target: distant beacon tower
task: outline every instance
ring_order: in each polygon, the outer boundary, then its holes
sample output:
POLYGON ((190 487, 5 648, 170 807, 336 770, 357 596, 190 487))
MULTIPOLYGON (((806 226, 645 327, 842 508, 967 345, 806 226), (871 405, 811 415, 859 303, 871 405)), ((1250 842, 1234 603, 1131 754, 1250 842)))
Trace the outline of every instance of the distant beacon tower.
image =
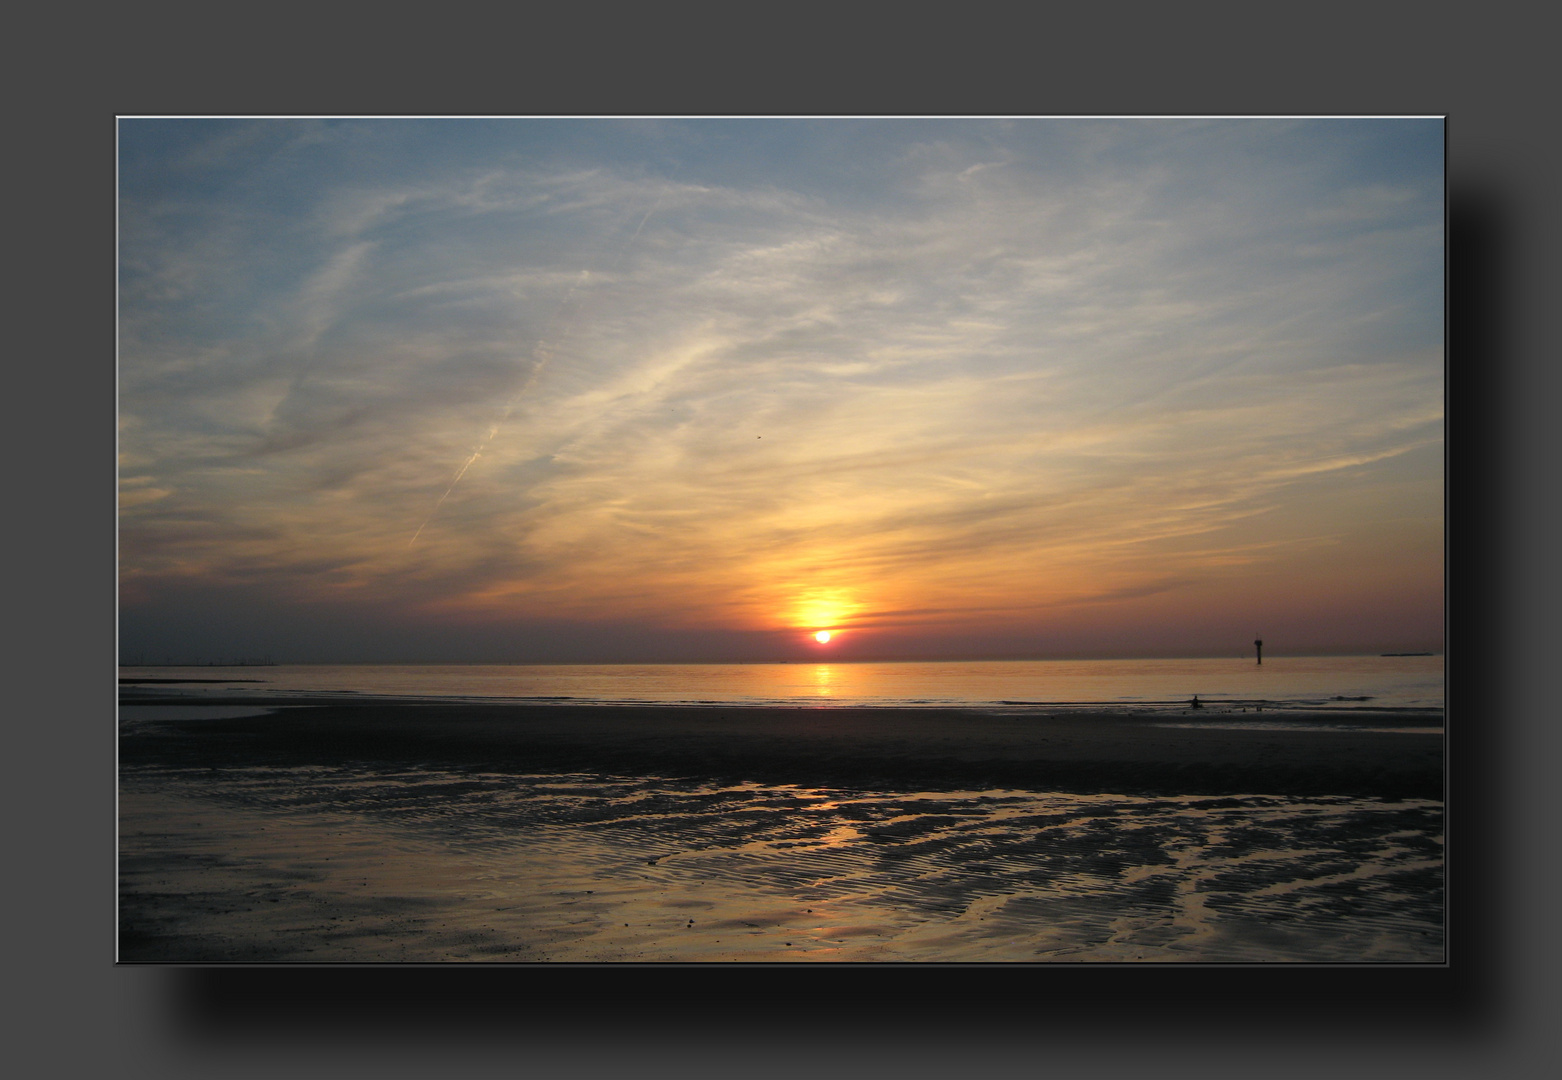
POLYGON ((1258 665, 1262 665, 1262 647, 1263 643, 1261 639, 1255 639, 1254 643, 1256 651, 1258 665))

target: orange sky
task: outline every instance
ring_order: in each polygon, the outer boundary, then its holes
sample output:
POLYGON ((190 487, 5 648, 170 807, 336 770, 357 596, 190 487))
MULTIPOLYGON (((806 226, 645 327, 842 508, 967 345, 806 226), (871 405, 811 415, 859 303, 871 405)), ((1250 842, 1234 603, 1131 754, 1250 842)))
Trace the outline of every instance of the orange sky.
POLYGON ((274 654, 301 660, 741 659, 801 655, 1223 655, 1248 649, 1256 632, 1282 650, 1441 648, 1443 558, 1442 127, 1440 121, 429 121, 126 121, 121 122, 121 656, 274 654))

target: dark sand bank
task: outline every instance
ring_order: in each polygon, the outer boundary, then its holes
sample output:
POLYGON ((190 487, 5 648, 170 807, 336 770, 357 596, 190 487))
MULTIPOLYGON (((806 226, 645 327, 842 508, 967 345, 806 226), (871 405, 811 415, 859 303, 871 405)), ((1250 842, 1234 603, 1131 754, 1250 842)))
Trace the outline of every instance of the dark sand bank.
MULTIPOLYGON (((1223 712, 1212 709, 1001 716, 961 710, 363 703, 298 704, 296 699, 269 715, 223 719, 130 720, 121 727, 120 754, 123 764, 222 767, 366 763, 642 776, 653 775, 891 790, 1018 789, 1156 794, 1293 794, 1440 799, 1443 791, 1443 738, 1424 729, 1441 725, 1441 715, 1366 710, 1223 712)), ((136 697, 122 704, 197 704, 188 698, 136 697)), ((202 705, 263 705, 264 698, 213 698, 202 705)))

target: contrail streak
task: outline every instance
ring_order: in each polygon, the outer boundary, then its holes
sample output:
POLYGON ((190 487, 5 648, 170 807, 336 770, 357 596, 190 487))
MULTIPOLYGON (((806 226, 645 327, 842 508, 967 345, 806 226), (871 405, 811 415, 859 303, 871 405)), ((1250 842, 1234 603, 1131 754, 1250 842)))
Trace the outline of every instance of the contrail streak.
MULTIPOLYGON (((450 484, 438 500, 428 516, 409 541, 408 548, 414 544, 422 532, 433 519, 444 502, 453 491, 466 471, 476 459, 480 456, 482 447, 481 445, 478 450, 474 451, 456 473, 450 484)), ((486 447, 486 440, 482 445, 486 447)))
POLYGON ((659 206, 661 199, 660 194, 657 199, 642 218, 634 233, 629 239, 625 246, 625 251, 637 239, 646 222, 659 206))
MULTIPOLYGON (((487 435, 457 471, 446 490, 436 502, 429 514, 410 539, 408 545, 409 550, 435 517, 444 503, 453 492, 466 472, 498 434, 501 424, 512 416, 517 401, 531 388, 551 359, 554 351, 548 340, 539 339, 532 351, 533 369, 523 386, 514 394, 504 408, 499 422, 492 425, 487 435)), ((559 303, 548 323, 554 324, 565 314, 577 290, 590 277, 590 269, 583 269, 559 303)), ((620 257, 634 244, 651 215, 658 209, 661 199, 659 195, 652 206, 642 217, 638 225, 621 250, 620 257)), ((559 330, 558 340, 561 344, 573 328, 573 317, 559 330)))

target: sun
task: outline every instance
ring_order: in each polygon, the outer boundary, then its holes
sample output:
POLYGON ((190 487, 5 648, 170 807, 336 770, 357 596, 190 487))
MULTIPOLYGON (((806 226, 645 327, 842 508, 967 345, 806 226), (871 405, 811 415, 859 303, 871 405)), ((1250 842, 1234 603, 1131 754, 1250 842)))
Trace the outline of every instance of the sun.
POLYGON ((815 640, 821 644, 827 643, 831 638, 831 633, 826 630, 821 630, 814 634, 815 640))

